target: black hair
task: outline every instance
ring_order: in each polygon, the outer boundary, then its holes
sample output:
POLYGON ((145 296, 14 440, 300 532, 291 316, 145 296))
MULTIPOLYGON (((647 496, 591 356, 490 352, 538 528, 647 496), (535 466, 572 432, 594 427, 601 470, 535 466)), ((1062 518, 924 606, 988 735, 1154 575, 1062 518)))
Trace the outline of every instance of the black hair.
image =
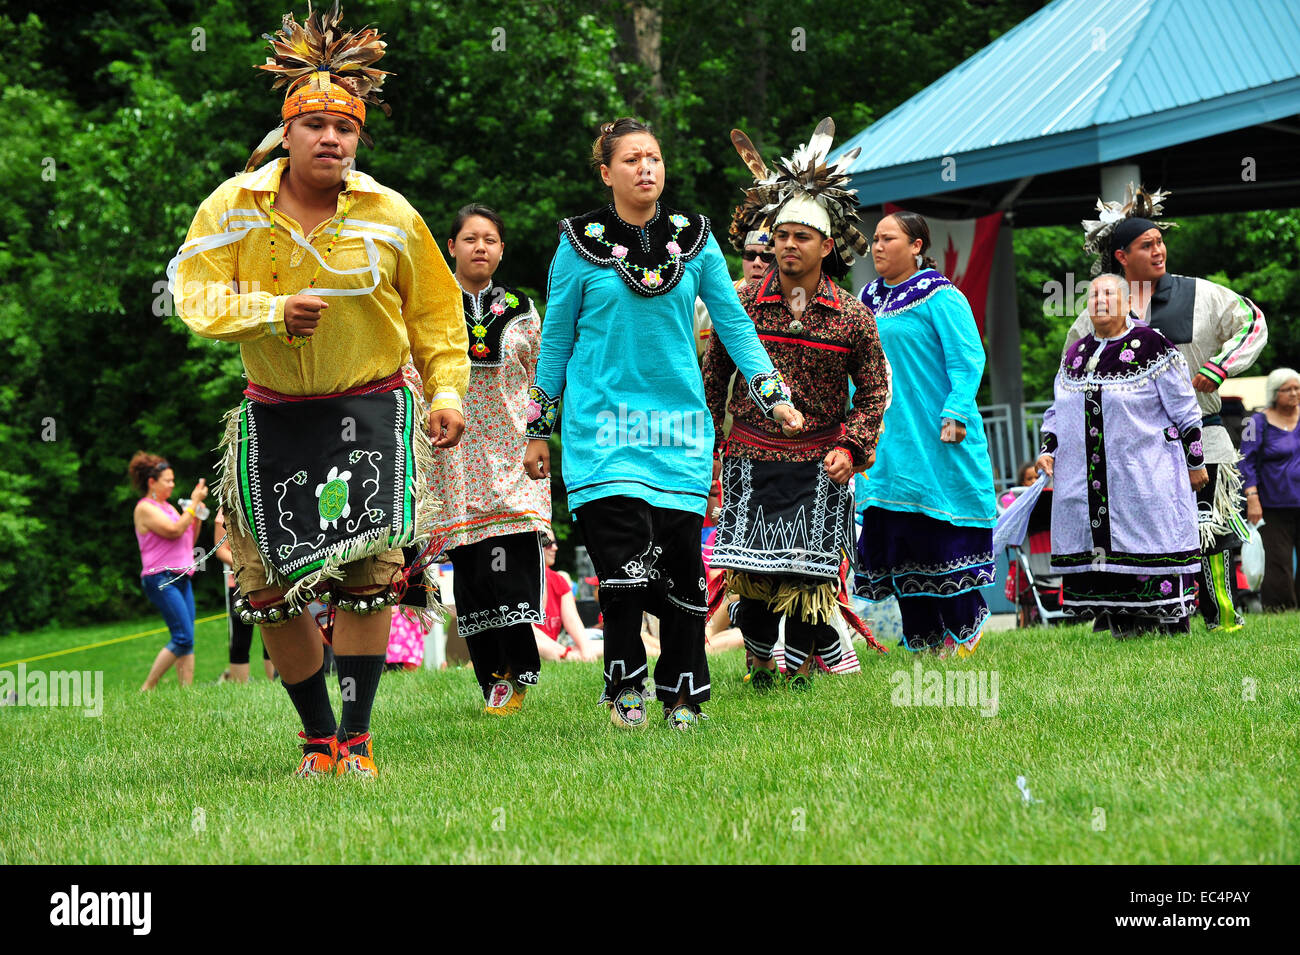
POLYGON ((924 217, 917 213, 904 210, 900 210, 890 214, 896 221, 912 242, 920 238, 922 243, 921 252, 923 259, 921 268, 928 268, 940 271, 936 262, 931 256, 924 254, 929 250, 931 243, 930 231, 927 222, 924 217))
POLYGON ((599 127, 599 134, 593 142, 591 160, 593 168, 597 170, 603 165, 608 166, 612 164, 613 153, 618 141, 626 135, 637 133, 644 133, 657 138, 649 125, 630 117, 622 117, 612 122, 606 122, 599 127))
POLYGON ((837 246, 833 243, 830 253, 822 259, 822 271, 832 279, 839 279, 848 275, 851 270, 840 254, 837 246))
POLYGON ((486 218, 495 225, 501 240, 504 244, 506 238, 504 224, 501 216, 493 209, 485 205, 477 203, 471 203, 463 206, 458 210, 450 231, 449 238, 454 242, 459 234, 468 218, 475 216, 486 218))

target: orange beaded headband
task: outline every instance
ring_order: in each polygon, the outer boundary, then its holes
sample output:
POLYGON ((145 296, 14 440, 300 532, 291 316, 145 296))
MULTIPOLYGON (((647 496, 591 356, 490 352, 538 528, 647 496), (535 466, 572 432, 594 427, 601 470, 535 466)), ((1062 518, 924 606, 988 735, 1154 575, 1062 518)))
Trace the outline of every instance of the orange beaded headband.
POLYGON ((345 88, 331 81, 330 74, 323 72, 314 73, 309 81, 288 94, 281 109, 282 119, 287 122, 305 113, 321 111, 343 114, 353 118, 364 126, 366 115, 365 103, 345 88))

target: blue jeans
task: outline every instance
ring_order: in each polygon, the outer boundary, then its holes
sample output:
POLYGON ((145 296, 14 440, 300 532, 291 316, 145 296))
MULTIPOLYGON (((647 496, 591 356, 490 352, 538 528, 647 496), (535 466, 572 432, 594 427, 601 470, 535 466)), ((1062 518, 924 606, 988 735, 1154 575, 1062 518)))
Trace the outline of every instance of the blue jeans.
POLYGON ((178 657, 194 654, 194 636, 195 606, 190 577, 185 575, 168 587, 160 586, 175 575, 169 571, 141 577, 144 593, 160 612, 169 629, 172 638, 165 648, 178 657))

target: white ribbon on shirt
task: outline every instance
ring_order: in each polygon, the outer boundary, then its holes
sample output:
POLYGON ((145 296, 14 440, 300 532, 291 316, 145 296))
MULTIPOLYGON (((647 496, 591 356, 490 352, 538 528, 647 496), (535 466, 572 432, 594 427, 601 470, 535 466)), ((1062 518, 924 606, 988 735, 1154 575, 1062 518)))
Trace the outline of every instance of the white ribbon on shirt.
MULTIPOLYGON (((319 296, 358 296, 370 294, 376 290, 380 282, 379 255, 375 240, 385 241, 399 251, 403 248, 404 232, 393 230, 397 235, 353 229, 344 229, 339 236, 360 237, 366 251, 367 265, 354 269, 341 270, 330 267, 307 239, 289 229, 289 234, 295 243, 308 251, 325 271, 339 276, 369 273, 372 284, 363 288, 349 289, 317 288, 307 287, 294 294, 310 293, 319 296)), ((254 229, 271 228, 273 224, 269 219, 259 218, 253 222, 230 221, 227 226, 227 231, 194 238, 183 244, 167 265, 168 292, 176 298, 175 280, 179 264, 197 255, 241 241, 254 229)), ((239 213, 245 210, 231 210, 239 213)))

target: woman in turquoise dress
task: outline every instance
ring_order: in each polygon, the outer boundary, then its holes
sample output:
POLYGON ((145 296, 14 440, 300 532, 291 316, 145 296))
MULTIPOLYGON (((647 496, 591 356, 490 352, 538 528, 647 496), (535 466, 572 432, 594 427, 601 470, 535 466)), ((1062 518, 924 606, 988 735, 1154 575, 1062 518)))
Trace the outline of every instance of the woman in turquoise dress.
POLYGON ((866 483, 862 533, 859 540, 858 594, 871 600, 898 597, 905 647, 912 651, 972 653, 981 638, 989 613, 979 589, 996 583, 991 531, 995 523, 995 494, 988 448, 976 399, 986 357, 968 300, 924 255, 930 244, 928 224, 916 213, 898 212, 881 219, 872 242, 873 261, 880 276, 863 290, 860 298, 874 312, 882 345, 892 371, 892 400, 885 416, 875 464, 866 483))
POLYGON ((548 438, 558 422, 561 426, 564 481, 570 507, 596 570, 605 629, 605 701, 615 726, 640 727, 646 725, 646 653, 639 634, 645 611, 659 616, 662 651, 654 673, 654 692, 671 727, 693 727, 710 692, 704 637, 706 598, 700 536, 712 477, 713 430, 696 357, 693 320, 696 297, 706 304, 717 334, 750 384, 750 397, 793 435, 803 423, 736 295, 724 259, 706 216, 676 211, 659 202, 665 181, 662 152, 648 126, 626 118, 604 125, 593 147, 593 161, 613 199, 599 210, 561 220, 559 246, 551 266, 540 357, 530 396, 526 469, 535 480, 549 476, 548 438))

